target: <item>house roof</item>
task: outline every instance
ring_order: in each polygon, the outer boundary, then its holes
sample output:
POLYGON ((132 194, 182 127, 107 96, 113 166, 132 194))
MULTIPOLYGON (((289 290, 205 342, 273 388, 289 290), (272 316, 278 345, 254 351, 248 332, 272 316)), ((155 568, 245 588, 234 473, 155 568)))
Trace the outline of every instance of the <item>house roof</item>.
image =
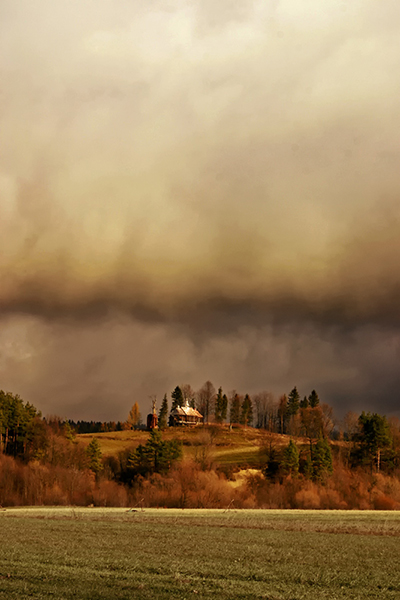
POLYGON ((193 408, 187 405, 184 406, 175 408, 172 412, 171 414, 173 415, 180 416, 194 416, 199 418, 203 418, 203 416, 200 412, 193 408))

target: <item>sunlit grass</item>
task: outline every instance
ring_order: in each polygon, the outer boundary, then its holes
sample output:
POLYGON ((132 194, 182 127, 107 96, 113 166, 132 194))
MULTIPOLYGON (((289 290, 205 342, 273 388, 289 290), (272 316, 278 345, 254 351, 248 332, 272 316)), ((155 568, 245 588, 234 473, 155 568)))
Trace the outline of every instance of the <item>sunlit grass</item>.
MULTIPOLYGON (((200 426, 192 428, 168 428, 163 434, 164 439, 179 439, 183 445, 183 454, 185 458, 195 458, 197 449, 201 446, 207 446, 210 459, 217 465, 257 466, 260 462, 259 451, 260 447, 268 435, 265 431, 253 428, 235 427, 231 429, 227 426, 223 427, 204 427, 200 426)), ((145 431, 126 430, 118 432, 103 432, 92 434, 81 434, 76 436, 77 440, 87 445, 94 437, 98 439, 102 453, 106 456, 116 455, 120 452, 146 443, 149 433, 145 431)), ((288 443, 288 436, 273 434, 275 447, 288 443)))
POLYGON ((400 514, 395 512, 211 510, 138 510, 90 508, 35 508, 8 509, 0 513, 0 524, 3 541, 0 551, 0 598, 80 598, 90 600, 98 598, 134 598, 139 600, 151 598, 265 598, 277 600, 331 599, 399 599, 400 592, 400 514))

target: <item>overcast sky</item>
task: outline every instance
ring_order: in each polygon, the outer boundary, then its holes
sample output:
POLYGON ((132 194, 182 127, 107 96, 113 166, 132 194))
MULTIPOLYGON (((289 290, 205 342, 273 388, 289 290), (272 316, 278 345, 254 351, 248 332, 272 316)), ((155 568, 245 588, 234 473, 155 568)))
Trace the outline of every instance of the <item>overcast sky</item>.
POLYGON ((162 0, 1 0, 0 15, 0 388, 17 393, 46 413, 74 419, 125 419, 135 400, 146 414, 150 395, 170 393, 177 384, 189 383, 196 389, 208 379, 227 391, 288 393, 295 384, 303 396, 315 388, 323 401, 333 404, 338 415, 365 409, 400 416, 400 9, 399 0, 268 0, 162 0))

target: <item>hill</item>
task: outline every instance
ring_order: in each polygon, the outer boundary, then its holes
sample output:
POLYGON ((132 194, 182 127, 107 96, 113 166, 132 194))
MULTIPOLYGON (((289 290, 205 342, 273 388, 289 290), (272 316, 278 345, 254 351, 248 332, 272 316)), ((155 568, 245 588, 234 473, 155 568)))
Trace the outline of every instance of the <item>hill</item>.
MULTIPOLYGON (((202 458, 212 463, 216 466, 261 467, 263 462, 263 457, 260 450, 269 446, 279 449, 288 444, 290 436, 268 432, 250 427, 235 427, 211 425, 188 429, 176 428, 167 428, 163 433, 163 439, 168 440, 177 439, 183 444, 183 458, 202 458)), ((76 436, 77 440, 87 446, 94 437, 98 440, 103 456, 116 456, 121 452, 135 448, 140 444, 145 444, 149 437, 150 433, 146 431, 125 430, 114 432, 104 432, 92 434, 80 434, 76 436)), ((309 442, 304 438, 295 438, 299 445, 305 445, 309 442)))

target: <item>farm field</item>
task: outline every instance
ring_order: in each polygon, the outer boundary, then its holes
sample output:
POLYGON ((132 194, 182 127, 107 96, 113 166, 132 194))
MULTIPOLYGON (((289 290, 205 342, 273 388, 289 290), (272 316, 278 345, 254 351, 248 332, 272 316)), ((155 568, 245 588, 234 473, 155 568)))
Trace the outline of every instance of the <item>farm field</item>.
POLYGON ((400 599, 400 513, 363 511, 195 510, 85 508, 11 508, 0 512, 0 529, 3 541, 0 552, 0 599, 56 598, 68 600, 74 598, 89 600, 104 599, 191 599, 198 598, 291 600, 400 599))

